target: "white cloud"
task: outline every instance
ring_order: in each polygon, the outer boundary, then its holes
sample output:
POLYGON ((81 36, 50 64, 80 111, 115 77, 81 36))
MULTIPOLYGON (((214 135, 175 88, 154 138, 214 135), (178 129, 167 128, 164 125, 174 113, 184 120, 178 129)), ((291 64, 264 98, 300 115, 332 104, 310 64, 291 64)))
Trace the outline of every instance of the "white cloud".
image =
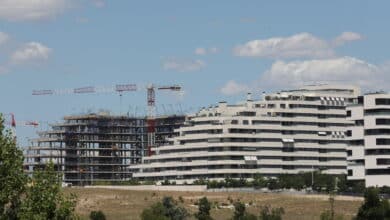
POLYGON ((196 48, 194 52, 197 55, 201 55, 214 54, 219 52, 219 49, 216 47, 212 47, 208 48, 198 47, 200 48, 196 48))
POLYGON ((236 81, 232 80, 231 80, 227 82, 220 90, 221 93, 228 96, 235 95, 248 92, 250 90, 249 86, 248 86, 244 84, 237 83, 236 81))
POLYGON ((53 17, 59 14, 71 6, 69 4, 70 0, 0 0, 0 19, 3 19, 11 21, 29 21, 42 20, 53 17))
POLYGON ((302 33, 287 37, 281 37, 271 38, 263 40, 256 40, 250 41, 242 45, 237 46, 234 50, 234 54, 238 56, 260 57, 275 58, 283 58, 306 57, 315 57, 319 58, 326 57, 330 57, 334 55, 333 50, 329 46, 327 42, 308 33, 302 33))
POLYGON ((335 53, 334 48, 342 45, 347 42, 359 40, 362 38, 359 34, 352 32, 344 32, 333 40, 329 41, 324 40, 309 33, 301 33, 286 37, 277 37, 250 41, 242 45, 238 45, 233 50, 234 55, 239 56, 254 57, 277 58, 275 59, 290 58, 330 58, 335 57, 335 53))
POLYGON ((0 32, 0 45, 1 45, 7 42, 9 39, 10 38, 9 35, 3 32, 0 32))
POLYGON ((359 85, 365 88, 388 87, 384 82, 389 79, 388 75, 390 68, 387 66, 378 66, 353 57, 343 57, 338 58, 319 60, 296 61, 290 62, 276 61, 269 70, 266 71, 261 77, 260 82, 264 85, 266 85, 294 87, 312 83, 319 83, 323 82, 332 83, 351 83, 359 85))
POLYGON ((29 63, 39 61, 44 61, 48 59, 50 54, 52 50, 53 49, 49 48, 42 44, 37 42, 29 42, 17 50, 12 54, 10 59, 12 64, 18 64, 29 63))
POLYGON ((344 32, 341 34, 333 40, 333 45, 336 46, 340 46, 346 43, 347 42, 361 40, 362 38, 363 37, 359 34, 354 32, 344 32))
POLYGON ((174 59, 170 59, 163 62, 163 68, 166 70, 172 70, 180 72, 186 72, 197 71, 205 67, 205 62, 201 60, 182 60, 174 59))
POLYGON ((339 57, 341 58, 323 59, 317 59, 302 61, 296 61, 288 62, 278 61, 274 62, 270 69, 264 72, 259 79, 254 81, 250 84, 240 84, 232 80, 228 81, 225 86, 220 89, 220 92, 226 95, 231 95, 240 94, 246 92, 255 92, 260 90, 272 90, 294 88, 306 85, 323 83, 330 84, 352 84, 360 86, 367 91, 390 90, 390 62, 379 65, 372 64, 356 58, 350 57, 339 57))

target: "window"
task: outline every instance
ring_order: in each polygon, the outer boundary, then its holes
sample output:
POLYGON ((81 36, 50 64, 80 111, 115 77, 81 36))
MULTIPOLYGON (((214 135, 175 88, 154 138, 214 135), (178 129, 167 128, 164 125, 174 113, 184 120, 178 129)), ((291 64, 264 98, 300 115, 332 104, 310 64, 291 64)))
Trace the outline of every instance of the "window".
POLYGON ((388 158, 379 158, 375 161, 377 161, 377 165, 390 165, 390 159, 388 158))
POLYGON ((348 110, 347 113, 347 117, 351 117, 351 110, 348 110))
POLYGON ((249 123, 249 121, 247 120, 243 120, 243 124, 246 125, 250 124, 249 123))
POLYGON ((319 160, 320 162, 324 162, 328 161, 326 157, 320 157, 319 160))
POLYGON ((378 118, 376 120, 376 125, 390 125, 390 119, 378 118))
POLYGON ((370 150, 366 150, 365 153, 367 155, 390 155, 390 149, 368 149, 370 150))
POLYGON ((378 105, 390 105, 390 99, 381 98, 377 98, 376 100, 375 98, 375 104, 378 105))
POLYGON ((390 145, 390 139, 381 138, 377 138, 376 141, 376 145, 390 145))
POLYGON ((366 171, 366 175, 389 175, 390 173, 390 169, 367 169, 366 171))
POLYGON ((365 131, 365 135, 390 135, 390 129, 368 129, 366 130, 365 131))
POLYGON ((286 169, 291 170, 296 168, 292 165, 284 165, 283 164, 282 169, 286 169))
POLYGON ((318 149, 319 153, 327 153, 327 149, 319 149, 319 151, 318 149))
POLYGON ((353 171, 352 170, 348 170, 348 176, 353 176, 353 171))
POLYGON ((370 110, 365 110, 364 113, 364 115, 390 115, 390 109, 368 109, 370 110))
POLYGON ((348 150, 347 152, 347 156, 352 156, 352 150, 348 150))
POLYGON ((356 120, 355 122, 355 126, 364 126, 364 120, 356 120))

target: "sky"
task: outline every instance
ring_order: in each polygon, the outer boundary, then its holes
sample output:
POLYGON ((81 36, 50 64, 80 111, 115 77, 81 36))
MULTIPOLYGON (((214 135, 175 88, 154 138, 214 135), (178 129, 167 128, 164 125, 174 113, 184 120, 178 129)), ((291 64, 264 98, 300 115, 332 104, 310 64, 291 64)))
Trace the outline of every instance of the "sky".
POLYGON ((27 121, 39 121, 40 127, 18 126, 16 132, 21 143, 27 142, 28 138, 36 138, 36 131, 48 128, 49 124, 60 121, 64 115, 97 112, 103 110, 118 114, 142 115, 146 114, 146 94, 145 85, 152 83, 156 85, 181 85, 184 90, 179 94, 172 92, 157 92, 157 113, 193 112, 203 106, 210 106, 220 101, 237 102, 245 98, 247 92, 252 92, 255 99, 264 91, 271 92, 316 83, 345 83, 359 85, 366 91, 389 90, 390 72, 390 29, 388 28, 390 1, 335 1, 279 1, 181 1, 73 0, 0 0, 0 111, 9 119, 9 113, 13 113, 20 124, 27 121), (138 91, 124 93, 121 99, 117 93, 77 94, 67 94, 48 96, 32 96, 32 91, 38 89, 63 90, 88 86, 109 87, 118 84, 138 84, 138 91))

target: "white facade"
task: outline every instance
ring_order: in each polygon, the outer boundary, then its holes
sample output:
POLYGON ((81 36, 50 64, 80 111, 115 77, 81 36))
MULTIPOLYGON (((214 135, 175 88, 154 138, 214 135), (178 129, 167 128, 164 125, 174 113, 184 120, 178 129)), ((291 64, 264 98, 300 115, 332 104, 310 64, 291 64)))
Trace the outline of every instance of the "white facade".
POLYGON ((352 86, 336 86, 323 85, 319 86, 308 86, 296 90, 284 91, 275 94, 265 95, 261 101, 248 100, 238 105, 231 105, 221 102, 216 106, 203 109, 195 115, 189 117, 184 126, 178 129, 180 135, 172 139, 173 144, 154 149, 155 155, 143 158, 144 163, 131 167, 135 172, 132 176, 143 180, 155 180, 160 181, 166 179, 189 183, 197 179, 222 179, 227 177, 238 178, 250 178, 257 173, 270 176, 284 173, 293 174, 318 170, 330 174, 345 174, 347 165, 346 158, 346 151, 347 143, 344 135, 347 129, 354 122, 346 120, 346 105, 355 100, 359 93, 359 89, 352 86))
POLYGON ((373 186, 390 186, 390 94, 375 93, 373 94, 369 94, 359 97, 357 103, 348 107, 347 109, 348 119, 354 122, 355 125, 350 128, 348 132, 349 145, 347 149, 348 157, 348 179, 353 180, 365 180, 366 187, 373 186))

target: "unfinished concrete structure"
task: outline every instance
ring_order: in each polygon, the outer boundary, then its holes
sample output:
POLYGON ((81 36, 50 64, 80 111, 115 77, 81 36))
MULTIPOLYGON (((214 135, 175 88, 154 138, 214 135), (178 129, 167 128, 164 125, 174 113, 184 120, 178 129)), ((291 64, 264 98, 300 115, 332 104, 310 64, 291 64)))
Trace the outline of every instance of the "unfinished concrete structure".
MULTIPOLYGON (((63 181, 75 185, 89 185, 101 181, 113 182, 126 180, 130 178, 132 174, 129 170, 129 165, 134 164, 141 163, 143 155, 147 154, 147 126, 145 117, 114 116, 107 114, 85 114, 87 115, 65 116, 63 122, 51 125, 51 130, 39 132, 39 138, 33 139, 25 154, 26 159, 25 164, 28 173, 36 169, 46 166, 49 161, 53 161, 55 169, 63 175, 63 181)), ((185 117, 181 115, 173 115, 169 116, 160 116, 156 118, 156 146, 161 146, 169 143, 167 139, 177 135, 174 130, 183 124, 185 117)))

